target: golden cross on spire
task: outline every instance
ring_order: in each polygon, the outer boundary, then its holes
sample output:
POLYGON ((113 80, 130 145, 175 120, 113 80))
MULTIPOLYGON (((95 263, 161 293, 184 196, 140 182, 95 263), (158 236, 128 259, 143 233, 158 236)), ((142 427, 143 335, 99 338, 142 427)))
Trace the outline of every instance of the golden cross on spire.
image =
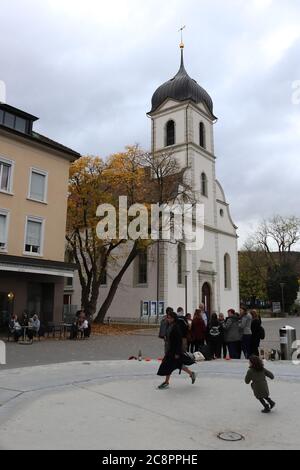
POLYGON ((182 33, 181 34, 181 39, 180 48, 182 49, 184 48, 183 37, 183 29, 187 28, 186 27, 185 25, 179 29, 178 32, 182 33))

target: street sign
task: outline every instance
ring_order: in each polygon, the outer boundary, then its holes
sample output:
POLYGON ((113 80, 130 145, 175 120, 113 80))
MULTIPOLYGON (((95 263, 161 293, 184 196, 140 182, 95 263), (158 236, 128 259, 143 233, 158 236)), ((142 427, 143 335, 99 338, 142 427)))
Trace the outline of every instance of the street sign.
POLYGON ((272 312, 275 313, 281 313, 281 303, 279 302, 272 302, 272 312))

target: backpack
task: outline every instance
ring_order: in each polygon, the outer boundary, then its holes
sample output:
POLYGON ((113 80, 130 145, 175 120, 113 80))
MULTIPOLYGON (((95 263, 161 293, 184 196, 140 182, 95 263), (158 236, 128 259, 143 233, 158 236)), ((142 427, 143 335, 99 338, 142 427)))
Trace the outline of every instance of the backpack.
POLYGON ((265 338, 265 331, 263 327, 261 326, 260 325, 259 335, 261 336, 259 336, 261 340, 264 340, 265 338))
POLYGON ((216 337, 220 335, 220 327, 218 326, 213 326, 209 331, 209 335, 213 337, 216 337))

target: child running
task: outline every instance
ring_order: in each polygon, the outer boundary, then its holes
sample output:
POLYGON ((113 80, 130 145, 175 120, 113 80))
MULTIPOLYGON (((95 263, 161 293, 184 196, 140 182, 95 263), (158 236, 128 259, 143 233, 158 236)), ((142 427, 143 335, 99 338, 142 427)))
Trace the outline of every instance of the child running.
POLYGON ((266 377, 268 377, 273 380, 274 378, 273 373, 264 368, 264 365, 262 361, 259 357, 252 355, 249 359, 249 368, 245 378, 245 383, 248 384, 252 381, 251 386, 253 390, 255 396, 261 403, 264 407, 262 411, 264 413, 269 413, 274 406, 275 406, 275 402, 270 398, 269 394, 269 390, 267 382, 266 377))

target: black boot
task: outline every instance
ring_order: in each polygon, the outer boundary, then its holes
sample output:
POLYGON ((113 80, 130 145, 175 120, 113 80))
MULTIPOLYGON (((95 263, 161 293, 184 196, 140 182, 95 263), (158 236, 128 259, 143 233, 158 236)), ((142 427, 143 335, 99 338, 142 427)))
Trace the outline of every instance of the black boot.
POLYGON ((269 398, 268 400, 267 400, 270 406, 270 409, 273 409, 276 404, 274 401, 269 398))
POLYGON ((270 411, 270 406, 266 403, 265 399, 261 399, 259 400, 264 407, 263 411, 262 409, 261 412, 264 413, 269 413, 270 411))

